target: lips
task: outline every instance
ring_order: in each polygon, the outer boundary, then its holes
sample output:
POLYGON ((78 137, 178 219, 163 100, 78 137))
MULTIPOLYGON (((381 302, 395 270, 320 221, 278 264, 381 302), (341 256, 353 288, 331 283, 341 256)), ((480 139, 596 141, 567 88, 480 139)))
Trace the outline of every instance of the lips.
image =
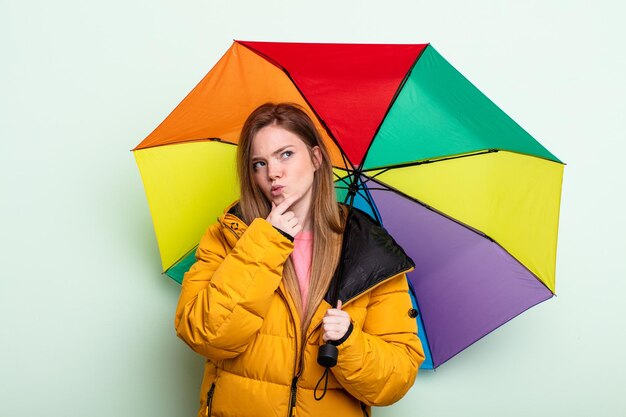
POLYGON ((273 196, 277 196, 281 194, 284 188, 284 186, 272 186, 271 189, 271 193, 273 196))

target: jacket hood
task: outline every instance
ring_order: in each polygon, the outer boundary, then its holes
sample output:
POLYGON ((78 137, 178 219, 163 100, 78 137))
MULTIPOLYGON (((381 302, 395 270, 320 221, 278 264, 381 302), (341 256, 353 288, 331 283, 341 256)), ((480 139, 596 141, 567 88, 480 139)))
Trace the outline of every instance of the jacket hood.
MULTIPOLYGON (((380 283, 403 272, 407 272, 415 267, 414 262, 397 243, 384 227, 363 211, 355 207, 350 207, 348 213, 339 264, 324 299, 331 305, 335 305, 338 299, 345 303, 374 287, 380 283)), ((224 225, 232 230, 240 237, 241 228, 230 216, 223 216, 220 220, 224 225), (226 221, 224 217, 228 217, 232 220, 226 221)), ((239 203, 236 202, 228 208, 226 213, 233 216, 244 225, 239 203)))

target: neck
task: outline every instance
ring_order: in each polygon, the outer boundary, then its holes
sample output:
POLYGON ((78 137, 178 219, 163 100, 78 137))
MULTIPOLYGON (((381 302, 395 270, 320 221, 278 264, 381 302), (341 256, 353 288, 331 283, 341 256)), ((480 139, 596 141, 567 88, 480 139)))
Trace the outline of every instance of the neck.
POLYGON ((302 231, 310 231, 311 229, 310 210, 297 210, 293 209, 294 213, 302 226, 302 231))
POLYGON ((312 193, 310 189, 304 196, 291 206, 289 210, 293 212, 301 225, 303 231, 310 231, 312 227, 311 215, 312 197, 312 193))
MULTIPOLYGON (((311 231, 312 225, 310 213, 311 213, 310 202, 307 204, 297 204, 293 205, 290 209, 295 215, 299 222, 302 227, 302 231, 311 231)), ((299 202, 302 203, 307 203, 307 200, 299 202)))

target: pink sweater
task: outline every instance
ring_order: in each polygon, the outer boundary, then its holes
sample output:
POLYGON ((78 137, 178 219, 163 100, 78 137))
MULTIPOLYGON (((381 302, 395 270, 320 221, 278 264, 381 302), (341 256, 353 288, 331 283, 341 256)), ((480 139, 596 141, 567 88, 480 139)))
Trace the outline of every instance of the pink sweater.
POLYGON ((291 255, 295 270, 298 279, 302 302, 302 306, 306 306, 310 280, 312 253, 313 249, 313 231, 301 231, 294 237, 294 249, 291 255))

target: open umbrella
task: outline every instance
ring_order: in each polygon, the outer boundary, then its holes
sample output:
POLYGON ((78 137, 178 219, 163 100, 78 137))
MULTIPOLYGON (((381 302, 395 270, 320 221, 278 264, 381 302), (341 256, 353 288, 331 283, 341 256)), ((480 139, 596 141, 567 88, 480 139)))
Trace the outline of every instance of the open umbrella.
POLYGON ((202 233, 238 195, 234 158, 240 129, 249 113, 264 102, 293 102, 302 105, 314 119, 330 151, 337 178, 337 196, 370 214, 385 226, 417 264, 408 276, 418 314, 419 334, 428 356, 422 368, 435 368, 482 337, 534 305, 552 297, 555 289, 556 248, 563 163, 534 139, 449 64, 431 45, 323 44, 249 42, 236 41, 216 65, 159 126, 134 149, 151 210, 164 272, 178 282, 194 261, 194 250, 202 233))

